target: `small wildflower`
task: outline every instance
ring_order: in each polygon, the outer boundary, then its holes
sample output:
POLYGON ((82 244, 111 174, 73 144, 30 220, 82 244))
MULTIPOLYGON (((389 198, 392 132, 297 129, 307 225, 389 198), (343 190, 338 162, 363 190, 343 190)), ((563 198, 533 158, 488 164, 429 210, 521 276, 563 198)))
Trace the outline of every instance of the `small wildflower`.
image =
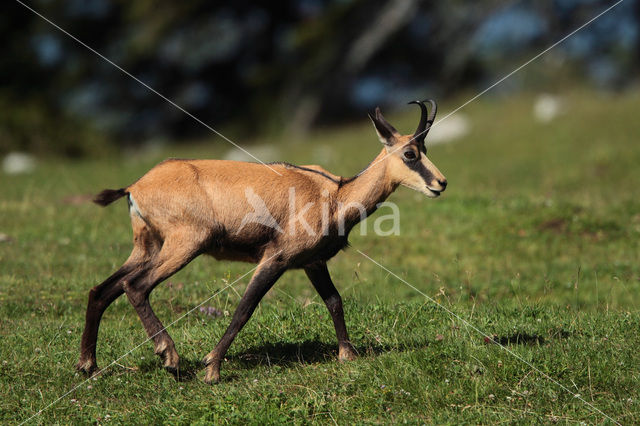
POLYGON ((494 399, 495 397, 495 395, 493 394, 489 394, 488 397, 490 399, 494 399))
POLYGON ((223 312, 216 308, 212 306, 201 306, 199 309, 200 312, 208 316, 219 317, 223 315, 223 312))
POLYGON ((89 390, 93 388, 93 386, 92 385, 88 385, 87 388, 88 390, 89 388, 89 390))
POLYGON ((71 330, 67 330, 67 334, 72 334, 72 331, 71 330))
POLYGON ((379 387, 382 389, 386 388, 386 384, 385 386, 384 384, 379 387))

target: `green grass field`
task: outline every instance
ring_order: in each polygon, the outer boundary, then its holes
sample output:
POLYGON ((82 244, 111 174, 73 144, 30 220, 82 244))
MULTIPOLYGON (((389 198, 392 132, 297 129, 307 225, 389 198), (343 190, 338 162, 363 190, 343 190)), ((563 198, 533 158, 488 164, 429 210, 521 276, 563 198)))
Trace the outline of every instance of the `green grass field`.
MULTIPOLYGON (((345 302, 346 322, 360 359, 346 363, 337 362, 337 344, 328 312, 301 271, 289 271, 273 288, 231 347, 222 369, 223 382, 212 387, 203 383, 199 360, 211 350, 223 332, 249 277, 220 292, 253 267, 248 264, 218 262, 202 256, 158 288, 152 295, 153 308, 168 328, 182 357, 182 381, 163 371, 150 341, 131 351, 147 337, 127 298, 121 298, 105 312, 98 344, 98 362, 102 368, 117 360, 105 373, 88 381, 75 370, 88 290, 112 273, 129 256, 131 234, 124 201, 103 210, 87 201, 88 196, 106 187, 116 188, 129 184, 165 156, 219 158, 230 147, 219 138, 192 147, 81 162, 42 160, 33 175, 0 176, 0 231, 11 238, 0 244, 0 423, 21 423, 45 408, 31 423, 207 423, 437 423, 560 422, 613 423, 592 405, 620 423, 640 423, 640 262, 640 145, 637 138, 640 133, 640 92, 611 97, 577 90, 566 94, 566 114, 549 124, 537 124, 532 117, 533 96, 522 95, 506 100, 484 99, 464 109, 472 124, 470 136, 429 150, 429 156, 449 179, 449 189, 435 202, 402 187, 391 198, 401 209, 401 236, 376 237, 368 223, 368 235, 351 234, 352 248, 338 255, 328 266, 345 302), (360 254, 359 249, 441 304, 441 308, 360 254), (191 308, 219 292, 203 305, 224 313, 216 317, 191 308), (495 344, 445 310, 450 310, 505 346, 495 344), (50 405, 78 384, 77 389, 50 405)), ((303 141, 280 141, 281 160, 302 164, 320 163, 334 173, 353 175, 368 163, 380 149, 371 125, 366 122, 340 129, 320 131, 303 141)), ((388 119, 406 132, 414 130, 418 113, 412 108, 388 119)), ((441 116, 465 100, 461 98, 441 105, 441 116)), ((269 144, 274 140, 248 141, 269 144)))

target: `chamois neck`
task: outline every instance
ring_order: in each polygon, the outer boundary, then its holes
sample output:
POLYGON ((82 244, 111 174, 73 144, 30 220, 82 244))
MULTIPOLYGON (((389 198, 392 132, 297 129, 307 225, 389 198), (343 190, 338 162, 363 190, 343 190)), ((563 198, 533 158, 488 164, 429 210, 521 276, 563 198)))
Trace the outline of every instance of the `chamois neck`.
POLYGON ((367 215, 375 211, 379 203, 384 201, 396 188, 398 184, 393 184, 388 174, 387 163, 387 152, 384 148, 377 157, 372 161, 368 167, 346 183, 338 190, 337 201, 344 206, 356 206, 356 208, 351 208, 347 211, 346 218, 353 216, 356 224, 360 219, 360 213, 357 206, 365 207, 367 215))

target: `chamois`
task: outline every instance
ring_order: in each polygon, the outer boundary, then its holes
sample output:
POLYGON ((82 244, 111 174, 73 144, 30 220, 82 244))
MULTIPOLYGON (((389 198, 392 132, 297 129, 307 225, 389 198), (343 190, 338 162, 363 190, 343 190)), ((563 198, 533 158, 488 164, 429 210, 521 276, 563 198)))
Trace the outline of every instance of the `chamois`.
POLYGON ((216 258, 257 263, 254 273, 226 331, 217 345, 203 360, 206 367, 205 383, 219 382, 221 363, 231 343, 250 317, 259 302, 287 269, 302 268, 326 305, 333 321, 339 345, 338 360, 352 360, 356 354, 347 334, 341 297, 332 282, 326 263, 348 244, 347 237, 353 227, 376 209, 400 184, 434 198, 446 189, 447 180, 427 157, 424 139, 434 120, 437 109, 434 100, 412 101, 421 108, 421 119, 414 135, 401 135, 382 115, 378 107, 370 118, 384 148, 368 167, 352 178, 336 176, 318 166, 296 166, 284 163, 263 164, 217 160, 167 160, 156 166, 130 186, 116 190, 103 190, 93 201, 104 207, 122 197, 127 198, 133 233, 133 250, 124 264, 103 282, 90 290, 77 370, 90 374, 97 370, 96 347, 100 320, 106 308, 124 292, 136 311, 166 369, 177 375, 179 367, 179 358, 173 341, 150 306, 149 295, 156 286, 201 254, 209 254, 216 258), (323 208, 313 207, 319 201, 323 208), (430 103, 431 112, 423 102, 430 103))

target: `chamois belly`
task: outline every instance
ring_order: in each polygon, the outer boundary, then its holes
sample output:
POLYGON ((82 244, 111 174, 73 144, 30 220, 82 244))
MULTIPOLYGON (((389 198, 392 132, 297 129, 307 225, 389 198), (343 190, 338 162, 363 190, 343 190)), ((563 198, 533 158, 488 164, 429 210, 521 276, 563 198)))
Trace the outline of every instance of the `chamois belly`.
POLYGON ((307 247, 299 238, 293 237, 287 243, 265 234, 262 238, 250 240, 227 235, 213 238, 204 252, 218 260, 242 261, 252 263, 258 263, 269 252, 280 257, 292 268, 302 268, 310 264, 320 261, 327 261, 348 245, 347 235, 339 237, 333 236, 324 237, 307 247))
POLYGON ((320 261, 327 261, 332 258, 341 250, 348 246, 348 240, 346 235, 344 236, 327 236, 321 239, 314 245, 303 249, 291 256, 291 268, 302 268, 310 264, 320 261))
POLYGON ((261 232, 257 232, 246 233, 230 231, 221 227, 211 237, 204 252, 218 260, 227 260, 257 263, 261 260, 266 250, 273 241, 273 234, 266 229, 261 232))
POLYGON ((213 257, 217 260, 221 260, 238 261, 252 263, 258 263, 262 257, 263 250, 252 248, 235 248, 221 247, 223 248, 211 249, 205 253, 213 257))

